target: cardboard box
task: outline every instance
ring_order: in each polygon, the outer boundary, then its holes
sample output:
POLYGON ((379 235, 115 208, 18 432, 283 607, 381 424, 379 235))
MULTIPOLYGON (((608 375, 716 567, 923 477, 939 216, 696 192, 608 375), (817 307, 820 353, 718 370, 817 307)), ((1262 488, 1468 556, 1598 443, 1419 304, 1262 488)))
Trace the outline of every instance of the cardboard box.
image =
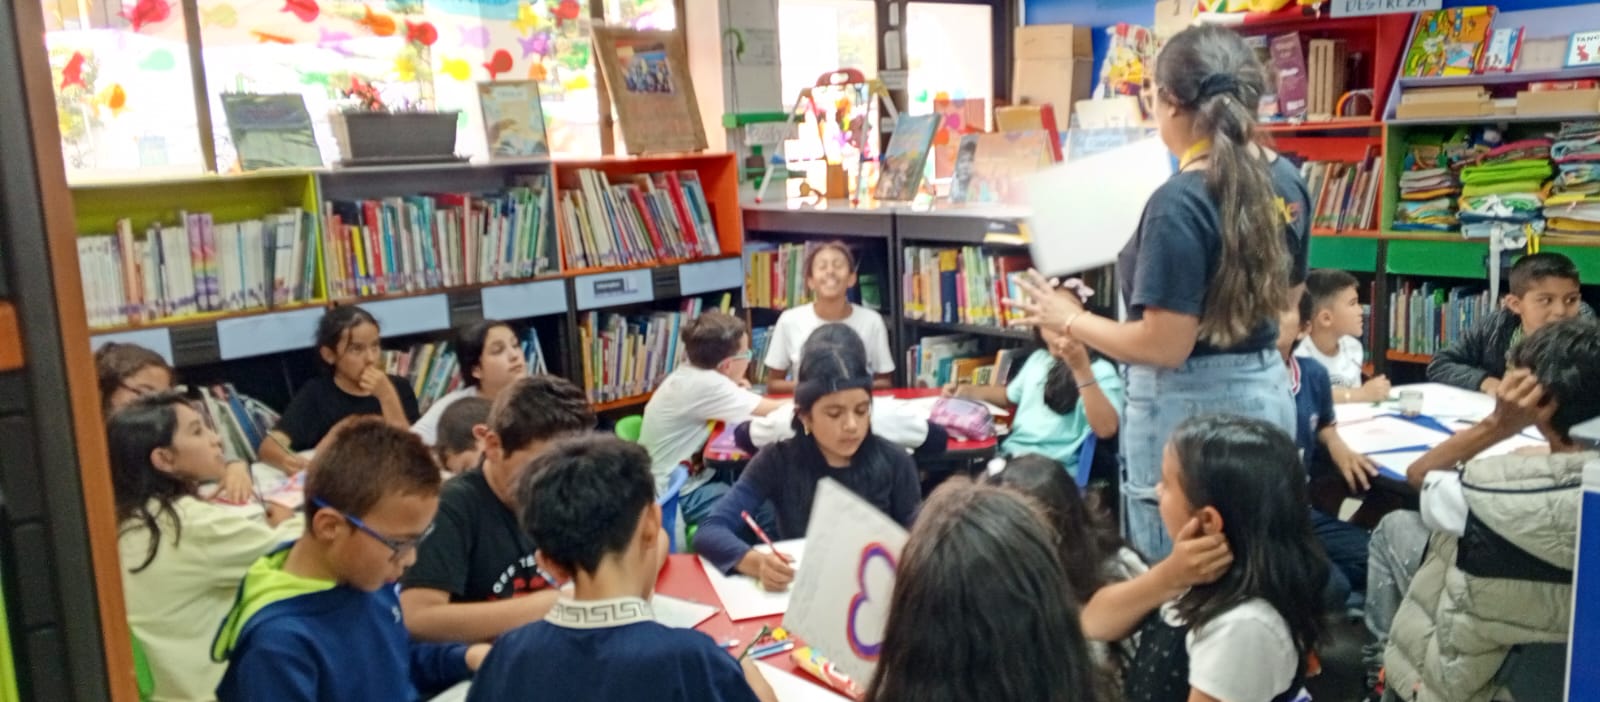
POLYGON ((1314 39, 1309 42, 1308 71, 1309 77, 1307 119, 1313 121, 1325 121, 1333 118, 1339 98, 1344 94, 1346 82, 1347 50, 1344 40, 1314 39))
POLYGON ((1019 58, 1013 66, 1012 83, 1014 103, 1024 105, 1050 104, 1055 107, 1056 128, 1063 133, 1070 127, 1070 115, 1073 107, 1078 101, 1088 98, 1093 86, 1093 62, 1091 58, 1045 59, 1025 59, 1019 58))
POLYGON ((1517 98, 1517 114, 1524 115, 1559 114, 1566 115, 1584 113, 1592 113, 1600 111, 1600 89, 1534 92, 1528 91, 1519 92, 1517 98))
POLYGON ((1093 59, 1091 27, 1066 24, 1021 25, 1014 30, 1015 57, 1018 62, 1026 60, 1052 60, 1093 59))
POLYGON ((1401 105, 1415 105, 1426 104, 1480 102, 1490 100, 1490 95, 1486 89, 1480 86, 1465 86, 1461 87, 1429 88, 1417 88, 1402 90, 1401 105))
POLYGON ((1486 116, 1494 113, 1493 104, 1486 99, 1481 101, 1471 102, 1426 102, 1398 105, 1395 116, 1399 119, 1425 119, 1486 116))

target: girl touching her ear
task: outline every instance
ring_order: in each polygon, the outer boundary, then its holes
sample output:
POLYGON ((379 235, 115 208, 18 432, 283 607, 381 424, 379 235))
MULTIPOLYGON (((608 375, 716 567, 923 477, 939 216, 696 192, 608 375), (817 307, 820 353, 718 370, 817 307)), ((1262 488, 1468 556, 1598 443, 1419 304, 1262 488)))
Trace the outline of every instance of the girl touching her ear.
POLYGON ((1119 640, 1137 631, 1140 638, 1125 688, 1129 702, 1162 701, 1280 702, 1295 699, 1305 679, 1305 659, 1320 639, 1325 606, 1322 595, 1330 567, 1311 530, 1303 472, 1294 441, 1280 429, 1260 420, 1211 414, 1180 424, 1165 450, 1159 496, 1161 518, 1173 541, 1173 553, 1145 574, 1124 583, 1103 587, 1083 609, 1084 633, 1094 640, 1119 640))

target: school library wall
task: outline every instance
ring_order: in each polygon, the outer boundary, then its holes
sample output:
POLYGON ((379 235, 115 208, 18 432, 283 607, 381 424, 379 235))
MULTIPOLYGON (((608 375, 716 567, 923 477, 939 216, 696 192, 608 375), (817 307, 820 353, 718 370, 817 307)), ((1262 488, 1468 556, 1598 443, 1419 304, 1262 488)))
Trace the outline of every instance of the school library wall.
MULTIPOLYGON (((1076 81, 1047 115, 1037 106, 998 112, 1026 87, 1008 74, 1025 60, 1101 71, 1113 22, 1153 23, 1154 5, 1024 1, 1023 19, 1041 33, 1012 35, 1010 3, 899 3, 895 14, 868 0, 774 0, 769 18, 742 16, 736 0, 718 6, 734 37, 685 26, 687 62, 727 53, 721 73, 690 69, 710 150, 609 157, 630 150, 625 110, 613 118, 593 27, 676 28, 705 7, 646 0, 502 2, 492 0, 228 2, 65 3, 22 6, 0 40, 44 36, 44 45, 18 44, 14 103, 30 107, 27 134, 6 133, 5 152, 46 155, 6 184, 40 184, 37 192, 8 190, 0 330, 14 309, 24 345, 0 348, 0 383, 14 383, 0 407, 0 424, 22 436, 56 438, 69 425, 77 444, 5 451, 4 483, 14 534, 48 533, 55 558, 7 589, 49 604, 13 621, 19 662, 77 667, 55 678, 81 686, 50 699, 101 699, 105 684, 123 694, 120 611, 89 584, 115 581, 115 559, 104 551, 108 502, 104 474, 85 356, 95 344, 126 340, 157 350, 207 395, 214 421, 238 426, 231 453, 251 456, 269 417, 313 371, 311 332, 325 303, 360 303, 382 322, 389 370, 408 378, 424 401, 447 392, 454 368, 447 330, 487 317, 513 323, 530 364, 581 381, 597 409, 613 418, 637 412, 676 361, 676 329, 701 309, 736 306, 751 324, 758 359, 779 311, 807 301, 801 262, 820 241, 844 239, 861 265, 852 299, 885 315, 902 385, 1001 380, 1028 333, 1006 326, 1007 278, 1031 263, 1028 211, 1012 176, 1142 135, 1140 125, 1070 130, 1077 95, 1104 92, 1076 81), (458 111, 443 124, 462 160, 344 167, 336 106, 372 99, 407 115, 420 107, 458 111), (479 84, 536 85, 541 126, 532 140, 494 129, 479 84), (859 70, 864 83, 816 87, 817 77, 841 67, 859 70), (237 413, 229 401, 243 395, 260 400, 265 411, 237 413), (761 189, 773 150, 782 143, 776 178, 761 189), (881 95, 893 96, 902 117, 891 121, 881 95), (71 405, 41 389, 71 387, 71 405), (490 158, 503 141, 519 158, 490 158), (290 115, 266 95, 290 95, 290 115), (234 173, 241 160, 271 168, 234 173)), ((1338 48, 1365 57, 1337 93, 1367 91, 1367 102, 1334 120, 1277 119, 1267 127, 1281 150, 1301 162, 1316 199, 1312 265, 1352 270, 1362 277, 1374 371, 1418 375, 1429 354, 1488 304, 1487 281, 1521 250, 1560 250, 1578 260, 1586 285, 1600 281, 1600 248, 1580 235, 1537 237, 1502 254, 1406 203, 1419 147, 1493 150, 1471 128, 1506 123, 1506 135, 1559 130, 1600 107, 1521 113, 1516 98, 1529 84, 1600 78, 1595 66, 1493 74, 1409 75, 1401 68, 1414 28, 1411 14, 1342 19, 1293 12, 1242 20, 1238 30, 1263 46, 1289 34, 1302 62, 1338 48), (1492 111, 1409 116, 1407 94, 1481 88, 1469 102, 1492 111)), ((663 95, 680 65, 662 44, 620 76, 623 90, 663 95)), ((1573 30, 1554 15, 1575 2, 1502 4, 1499 18, 1542 35, 1573 30)), ((1110 267, 1079 271, 1099 291, 1116 290, 1110 267)))

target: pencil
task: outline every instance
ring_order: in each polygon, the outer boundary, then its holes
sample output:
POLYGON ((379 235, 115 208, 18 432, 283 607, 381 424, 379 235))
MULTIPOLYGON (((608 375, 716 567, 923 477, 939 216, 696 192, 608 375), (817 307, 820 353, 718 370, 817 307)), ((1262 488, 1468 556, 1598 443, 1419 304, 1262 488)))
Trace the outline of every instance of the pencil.
POLYGON ((748 511, 744 511, 740 513, 746 523, 759 538, 768 546, 772 553, 778 557, 786 563, 792 563, 792 559, 779 551, 771 539, 757 523, 753 518, 748 511))
POLYGON ((745 659, 756 646, 770 631, 770 626, 764 624, 761 629, 740 655, 737 660, 741 662, 745 659))

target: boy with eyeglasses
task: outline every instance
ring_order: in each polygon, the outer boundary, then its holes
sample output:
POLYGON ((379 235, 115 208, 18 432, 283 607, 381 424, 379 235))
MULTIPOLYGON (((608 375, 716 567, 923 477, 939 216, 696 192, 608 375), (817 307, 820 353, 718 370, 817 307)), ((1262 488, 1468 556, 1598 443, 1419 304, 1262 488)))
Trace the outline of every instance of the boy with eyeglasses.
POLYGON ((217 690, 219 700, 418 700, 468 678, 489 652, 487 643, 473 646, 413 643, 402 620, 395 581, 416 558, 416 546, 429 533, 439 501, 440 475, 425 445, 413 434, 374 418, 356 421, 336 435, 314 459, 306 483, 306 531, 302 537, 259 559, 244 577, 236 602, 213 642, 212 659, 229 661, 229 668, 217 690))
MULTIPOLYGON (((682 462, 698 467, 698 457, 710 436, 710 422, 721 421, 730 426, 770 413, 783 403, 752 392, 745 377, 751 361, 750 340, 743 320, 717 310, 703 313, 685 324, 680 334, 688 363, 679 365, 655 391, 645 408, 638 441, 651 456, 652 472, 658 494, 667 488, 671 473, 682 462)), ((708 514, 716 499, 730 490, 730 484, 712 481, 713 471, 696 471, 680 490, 680 510, 687 524, 695 524, 708 514)))

